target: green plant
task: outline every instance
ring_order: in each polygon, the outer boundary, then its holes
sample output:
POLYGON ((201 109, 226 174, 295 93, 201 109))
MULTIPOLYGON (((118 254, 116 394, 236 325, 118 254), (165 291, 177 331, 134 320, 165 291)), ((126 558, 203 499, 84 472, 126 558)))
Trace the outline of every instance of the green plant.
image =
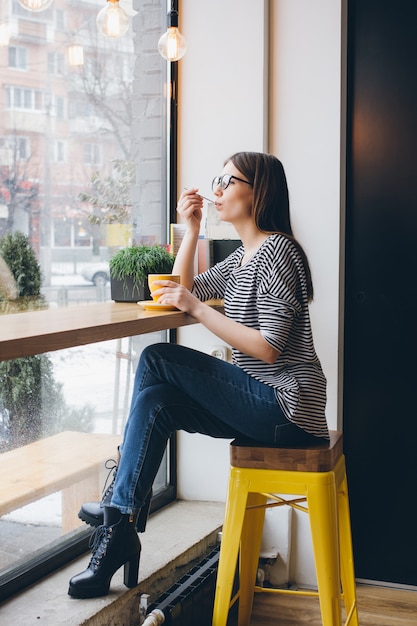
POLYGON ((9 427, 9 447, 17 447, 47 436, 66 430, 77 430, 88 431, 92 430, 94 412, 92 407, 88 405, 78 408, 70 407, 66 404, 62 391, 62 384, 55 380, 51 358, 46 354, 39 355, 0 362, 0 387, 3 404, 9 411, 10 418, 9 427))
MULTIPOLYGON (((89 405, 79 408, 70 407, 66 404, 62 391, 62 384, 57 382, 54 377, 52 362, 48 354, 43 354, 6 361, 0 361, 0 392, 2 404, 9 412, 8 439, 7 447, 13 448, 66 429, 89 431, 93 428, 93 410, 89 405)), ((27 237, 19 232, 8 234, 0 240, 0 253, 12 275, 18 291, 18 299, 12 303, 17 311, 47 307, 45 299, 41 292, 42 275, 39 263, 27 237)), ((10 312, 7 307, 11 304, 4 299, 0 304, 4 305, 6 312, 10 312)), ((4 308, 0 306, 0 313, 4 308)))
POLYGON ((122 281, 130 277, 136 286, 145 282, 149 273, 171 273, 174 262, 174 257, 164 246, 158 245, 140 245, 121 249, 111 258, 109 262, 111 278, 122 281))
POLYGON ((0 241, 0 253, 14 277, 18 292, 18 296, 23 297, 40 297, 42 277, 41 269, 34 252, 27 237, 21 232, 7 233, 0 241))

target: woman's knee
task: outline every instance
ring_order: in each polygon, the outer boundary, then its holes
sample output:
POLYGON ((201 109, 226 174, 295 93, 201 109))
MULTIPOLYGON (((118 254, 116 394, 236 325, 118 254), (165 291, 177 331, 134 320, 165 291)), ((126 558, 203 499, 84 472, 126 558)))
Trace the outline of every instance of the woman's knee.
POLYGON ((137 384, 142 384, 141 381, 145 380, 154 369, 153 365, 161 359, 163 347, 170 344, 159 343, 155 343, 145 347, 141 353, 139 359, 138 366, 136 372, 136 380, 137 384))
POLYGON ((148 416, 152 424, 152 428, 168 438, 177 429, 178 413, 181 415, 181 410, 180 408, 183 403, 183 398, 176 387, 166 383, 162 383, 154 386, 144 388, 140 394, 139 399, 140 412, 144 415, 148 416))
POLYGON ((140 362, 147 362, 154 359, 159 355, 161 350, 160 349, 161 346, 167 345, 168 344, 160 343, 156 343, 147 346, 144 348, 140 356, 140 362))

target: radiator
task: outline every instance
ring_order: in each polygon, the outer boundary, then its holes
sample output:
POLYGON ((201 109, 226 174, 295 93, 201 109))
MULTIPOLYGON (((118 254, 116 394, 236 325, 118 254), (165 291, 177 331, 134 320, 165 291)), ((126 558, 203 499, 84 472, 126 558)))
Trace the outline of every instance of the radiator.
POLYGON ((156 623, 163 623, 169 626, 211 626, 215 592, 216 579, 219 556, 219 549, 218 547, 204 559, 189 571, 148 607, 147 614, 149 615, 156 610, 163 613, 165 620, 156 623))

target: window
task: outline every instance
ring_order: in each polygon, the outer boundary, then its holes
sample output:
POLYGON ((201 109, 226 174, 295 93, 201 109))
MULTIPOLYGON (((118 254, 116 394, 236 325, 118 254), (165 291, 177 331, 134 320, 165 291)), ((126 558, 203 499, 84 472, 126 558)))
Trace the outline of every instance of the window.
MULTIPOLYGON (((30 139, 25 136, 4 136, 0 138, 0 150, 2 150, 3 158, 5 157, 11 159, 20 160, 24 161, 30 158, 31 153, 30 148, 30 139)), ((11 194, 9 189, 9 193, 6 194, 6 197, 11 198, 11 194)), ((5 186, 4 189, 6 191, 5 186)))
POLYGON ((56 96, 54 99, 54 111, 57 119, 61 119, 61 120, 65 118, 65 99, 62 97, 56 96))
POLYGON ((65 57, 63 53, 48 53, 48 74, 63 75, 65 74, 65 57))
POLYGON ((67 152, 66 149, 66 142, 65 142, 61 140, 56 140, 53 145, 54 154, 53 155, 53 159, 58 163, 63 163, 67 160, 66 157, 67 152))
POLYGON ((71 247, 73 239, 72 234, 72 221, 64 217, 54 219, 54 223, 53 228, 54 239, 53 244, 55 248, 62 247, 71 247))
POLYGON ((63 31, 65 30, 65 11, 64 11, 60 9, 55 9, 55 24, 57 29, 63 31))
POLYGON ((20 160, 28 160, 30 156, 30 145, 29 138, 25 137, 15 137, 16 153, 16 158, 20 160))
POLYGON ((24 47, 9 46, 8 50, 9 54, 9 68, 17 68, 23 70, 27 70, 27 49, 24 47))
POLYGON ((43 94, 40 90, 29 88, 14 86, 6 87, 7 103, 7 108, 12 109, 21 109, 31 111, 42 111, 44 99, 43 94))
POLYGON ((97 144, 86 143, 88 144, 84 144, 84 164, 95 165, 97 166, 101 164, 102 158, 101 156, 102 152, 102 145, 97 144))
MULTIPOLYGON (((6 235, 23 236, 42 275, 40 297, 30 299, 30 306, 74 306, 110 300, 109 283, 95 283, 91 269, 97 264, 107 267, 115 242, 106 219, 93 223, 90 219, 95 207, 94 199, 98 189, 105 190, 99 202, 114 201, 105 191, 119 173, 124 185, 123 194, 133 197, 127 226, 134 242, 164 242, 168 231, 166 157, 171 151, 167 145, 166 65, 156 49, 150 53, 148 40, 166 29, 167 1, 159 0, 144 5, 125 38, 109 42, 96 34, 97 3, 86 3, 82 0, 62 0, 59 10, 52 8, 37 14, 24 10, 14 1, 12 10, 17 27, 7 66, 0 67, 4 98, 0 100, 0 136, 5 140, 0 143, 0 247, 6 235), (84 46, 85 66, 75 70, 67 66, 65 51, 73 31, 84 46), (143 204, 136 191, 139 187, 150 197, 149 190, 159 189, 154 202, 143 204), (155 141, 149 143, 143 117, 150 116, 155 141)), ((121 438, 127 414, 138 355, 147 343, 167 340, 167 334, 159 333, 36 355, 20 360, 0 363, 0 455, 63 432, 121 438)), ((60 485, 43 500, 31 500, 30 493, 23 507, 0 516, 0 602, 20 587, 69 559, 86 550, 91 529, 79 523, 76 506, 66 507, 68 490, 78 489, 76 479, 69 485, 60 485), (10 529, 22 552, 6 544, 10 529)), ((157 506, 174 497, 172 460, 176 457, 172 449, 166 455, 154 486, 157 506)), ((0 296, 0 315, 12 306, 0 296)), ((102 462, 98 463, 100 488, 104 482, 102 462)), ((99 498, 99 493, 83 494, 84 499, 99 498)), ((68 473, 73 472, 73 464, 68 463, 68 473)))

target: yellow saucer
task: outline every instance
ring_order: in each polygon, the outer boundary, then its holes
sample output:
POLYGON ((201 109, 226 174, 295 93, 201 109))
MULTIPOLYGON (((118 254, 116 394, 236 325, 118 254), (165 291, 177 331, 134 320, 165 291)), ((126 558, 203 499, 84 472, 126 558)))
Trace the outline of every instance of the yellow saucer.
POLYGON ((173 311, 178 310, 176 306, 170 305, 166 305, 160 304, 157 302, 150 301, 147 301, 139 303, 145 310, 150 310, 148 311, 156 310, 173 311))

